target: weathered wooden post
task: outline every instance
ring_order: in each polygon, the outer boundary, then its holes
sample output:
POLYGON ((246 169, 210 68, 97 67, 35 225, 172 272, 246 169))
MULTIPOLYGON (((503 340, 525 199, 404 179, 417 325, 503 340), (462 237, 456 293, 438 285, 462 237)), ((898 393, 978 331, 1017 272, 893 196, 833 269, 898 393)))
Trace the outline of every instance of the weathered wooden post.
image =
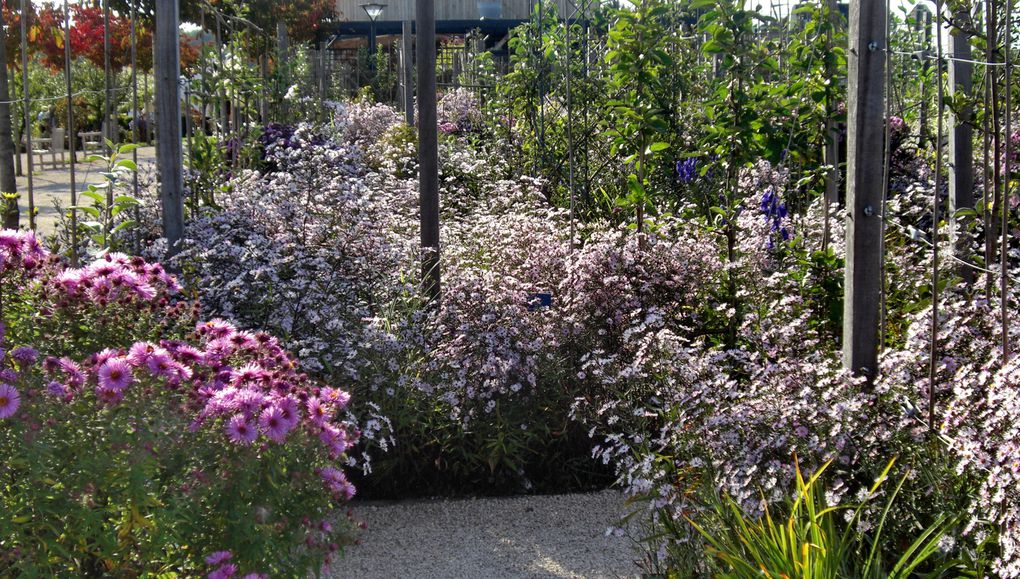
POLYGON ((843 343, 843 361, 846 368, 857 374, 873 378, 877 369, 882 278, 882 206, 885 194, 883 176, 884 154, 884 90, 887 47, 885 37, 887 14, 884 0, 852 0, 850 7, 850 28, 848 62, 848 156, 845 291, 843 343))
POLYGON ((414 126, 415 113, 414 112, 415 107, 414 72, 414 41, 412 35, 412 21, 409 19, 403 21, 402 26, 402 74, 403 94, 402 94, 405 116, 405 121, 408 126, 414 126))
POLYGON ((155 77, 156 107, 158 127, 157 160, 163 215, 164 236, 168 241, 168 251, 171 256, 179 251, 184 229, 182 144, 181 139, 181 112, 179 87, 180 69, 179 36, 179 0, 163 0, 156 2, 155 15, 156 22, 155 39, 155 77))
POLYGON ((439 207, 437 98, 436 89, 436 42, 434 0, 416 0, 417 44, 416 54, 417 68, 417 92, 419 148, 419 183, 423 290, 430 300, 437 302, 441 294, 439 207))
MULTIPOLYGON (((825 163, 828 167, 825 178, 825 192, 823 198, 823 226, 822 251, 828 250, 831 234, 830 213, 832 206, 838 203, 840 174, 839 169, 839 135, 834 117, 836 113, 836 99, 833 91, 827 91, 826 104, 826 141, 823 154, 825 163)), ((836 0, 828 0, 826 4, 828 26, 826 36, 826 42, 829 54, 826 60, 827 73, 830 79, 834 79, 838 77, 833 56, 835 28, 840 18, 836 0)))
MULTIPOLYGON (((955 25, 949 38, 952 61, 949 68, 949 90, 954 102, 961 102, 956 96, 961 95, 965 104, 949 116, 950 127, 949 138, 949 192, 950 232, 957 257, 962 261, 971 262, 965 235, 968 224, 972 222, 972 218, 956 216, 957 210, 974 207, 973 130, 971 123, 973 111, 969 102, 973 88, 973 69, 970 39, 955 25)), ((975 280, 975 271, 962 262, 957 269, 960 276, 969 284, 975 280)), ((964 8, 954 13, 954 19, 962 24, 970 21, 970 13, 964 8)))

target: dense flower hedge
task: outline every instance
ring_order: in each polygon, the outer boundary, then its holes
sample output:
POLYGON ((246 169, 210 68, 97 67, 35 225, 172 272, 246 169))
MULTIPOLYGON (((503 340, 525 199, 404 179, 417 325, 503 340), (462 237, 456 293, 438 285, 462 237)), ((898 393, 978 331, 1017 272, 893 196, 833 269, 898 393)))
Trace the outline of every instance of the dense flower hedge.
MULTIPOLYGON (((441 141, 443 300, 427 305, 418 294, 416 166, 414 137, 388 107, 358 103, 342 107, 329 127, 275 129, 265 143, 268 170, 231 179, 222 207, 189 224, 187 247, 178 259, 187 286, 205 293, 209 314, 227 317, 242 327, 269 327, 315 374, 349 383, 356 391, 354 411, 362 420, 361 479, 370 492, 399 494, 576 487, 603 483, 610 472, 634 498, 644 498, 655 535, 650 564, 670 568, 702 546, 686 521, 704 507, 706 487, 733 497, 749 516, 784 501, 795 477, 795 458, 807 473, 832 460, 826 480, 830 505, 858 502, 893 456, 909 474, 886 529, 889 545, 906 544, 944 511, 965 518, 950 534, 941 561, 981 558, 990 544, 997 574, 1017 576, 1016 428, 1015 361, 1002 368, 990 340, 995 328, 988 305, 953 305, 965 292, 949 291, 944 308, 942 352, 955 352, 941 367, 938 403, 941 443, 929 435, 921 410, 927 401, 925 328, 931 258, 923 239, 930 230, 930 171, 912 155, 902 154, 907 166, 888 206, 887 347, 880 376, 870 385, 843 373, 837 352, 842 320, 843 215, 833 208, 826 248, 821 239, 823 209, 816 203, 794 216, 788 169, 762 161, 739 170, 735 237, 727 248, 724 217, 705 224, 698 209, 680 204, 674 214, 649 217, 644 235, 618 223, 584 222, 571 240, 568 214, 552 205, 544 182, 523 176, 473 133, 470 95, 450 94, 443 101, 451 128, 441 141)), ((868 511, 856 524, 864 534, 880 514, 868 511)), ((690 165, 681 163, 682 177, 702 180, 690 165)), ((947 280, 956 266, 942 264, 947 280)))

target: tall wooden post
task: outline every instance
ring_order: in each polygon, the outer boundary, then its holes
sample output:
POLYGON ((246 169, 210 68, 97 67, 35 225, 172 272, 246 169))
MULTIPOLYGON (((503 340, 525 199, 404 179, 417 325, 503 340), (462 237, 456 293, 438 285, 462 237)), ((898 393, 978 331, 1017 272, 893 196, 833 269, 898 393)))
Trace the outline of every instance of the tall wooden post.
MULTIPOLYGON (((957 257, 964 261, 970 261, 965 237, 961 235, 972 220, 955 216, 958 209, 974 207, 973 130, 971 123, 973 111, 969 102, 973 88, 973 75, 972 54, 969 38, 955 26, 954 31, 949 37, 950 53, 954 59, 949 66, 949 89, 951 96, 962 95, 967 104, 949 116, 950 127, 949 138, 949 191, 950 231, 957 257)), ((961 263, 957 272, 969 283, 975 279, 975 270, 961 263)), ((969 12, 965 8, 954 15, 956 20, 969 21, 969 12)), ((953 102, 960 102, 955 97, 953 102)))
MULTIPOLYGON (((839 136, 836 122, 834 118, 836 111, 836 99, 832 91, 827 91, 826 104, 826 141, 823 154, 825 164, 829 167, 825 177, 825 192, 823 198, 824 205, 823 212, 823 227, 822 250, 828 250, 831 234, 830 213, 832 206, 839 202, 839 136)), ((836 0, 828 0, 826 4, 828 27, 826 35, 826 44, 831 56, 834 47, 834 29, 839 21, 840 17, 836 0)), ((837 79, 838 75, 834 65, 834 58, 830 56, 826 61, 827 73, 830 79, 837 79)))
POLYGON ((179 0, 162 0, 156 3, 155 68, 156 105, 158 127, 157 158, 163 216, 164 236, 168 241, 169 255, 179 252, 184 228, 181 110, 179 94, 180 63, 179 42, 179 0))
POLYGON ((441 293, 440 254, 438 151, 437 97, 436 90, 436 44, 434 0, 416 0, 417 40, 416 44, 418 112, 420 212, 423 290, 430 300, 437 301, 441 293))
POLYGON ((884 100, 887 13, 884 0, 852 0, 850 8, 848 115, 848 156, 845 293, 843 343, 843 365, 853 372, 872 378, 876 374, 879 346, 879 334, 883 224, 881 214, 885 191, 883 182, 884 100))
POLYGON ((405 115, 405 121, 408 126, 413 126, 415 117, 414 108, 414 97, 415 93, 414 86, 414 41, 412 35, 412 20, 405 20, 402 24, 402 76, 403 92, 402 96, 405 115))

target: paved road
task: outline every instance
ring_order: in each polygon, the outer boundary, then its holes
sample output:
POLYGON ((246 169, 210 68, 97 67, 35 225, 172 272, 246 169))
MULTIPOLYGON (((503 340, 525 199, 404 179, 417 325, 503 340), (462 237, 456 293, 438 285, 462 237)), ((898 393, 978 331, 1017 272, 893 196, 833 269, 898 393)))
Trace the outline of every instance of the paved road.
MULTIPOLYGON (((56 169, 52 168, 48 161, 43 168, 38 166, 38 158, 33 177, 33 189, 36 205, 39 211, 37 218, 37 229, 44 234, 52 233, 58 220, 58 215, 55 207, 57 201, 66 209, 70 204, 70 173, 69 164, 58 165, 56 169)), ((100 162, 88 163, 80 162, 76 167, 76 188, 80 191, 84 190, 90 182, 95 183, 103 180, 96 172, 105 168, 100 162)), ((19 203, 22 227, 28 227, 28 218, 27 175, 17 178, 18 189, 21 196, 19 203)), ((149 163, 155 163, 155 147, 144 147, 138 150, 140 166, 149 163)), ((22 168, 27 171, 26 155, 22 155, 22 168)), ((85 157, 79 153, 79 160, 85 157)))
POLYGON ((560 578, 608 579, 640 577, 640 571, 633 561, 637 555, 629 538, 605 535, 607 528, 617 524, 626 512, 623 496, 614 490, 602 493, 461 500, 406 501, 386 503, 365 502, 352 505, 355 517, 367 523, 367 529, 361 536, 362 545, 348 548, 344 559, 334 564, 330 577, 356 579, 412 578, 417 579, 481 579, 560 578))

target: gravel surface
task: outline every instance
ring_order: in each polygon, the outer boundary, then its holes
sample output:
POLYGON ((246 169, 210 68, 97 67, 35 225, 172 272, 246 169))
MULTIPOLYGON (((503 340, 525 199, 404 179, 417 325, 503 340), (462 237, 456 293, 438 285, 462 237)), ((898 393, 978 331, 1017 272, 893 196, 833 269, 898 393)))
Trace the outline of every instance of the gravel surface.
POLYGON ((423 579, 442 578, 498 579, 511 578, 631 578, 640 576, 631 540, 623 537, 606 536, 606 530, 619 522, 626 511, 623 496, 614 490, 591 494, 476 499, 354 503, 355 517, 367 523, 367 530, 361 535, 362 545, 347 548, 344 559, 333 565, 331 577, 348 579, 405 578, 423 579))

